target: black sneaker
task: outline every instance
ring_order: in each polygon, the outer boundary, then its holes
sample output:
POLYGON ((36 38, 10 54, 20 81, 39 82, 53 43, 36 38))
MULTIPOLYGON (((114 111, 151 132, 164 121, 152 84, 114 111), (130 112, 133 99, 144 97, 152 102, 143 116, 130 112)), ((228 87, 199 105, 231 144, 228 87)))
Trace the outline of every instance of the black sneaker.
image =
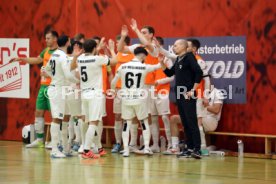
POLYGON ((179 155, 178 153, 177 158, 191 158, 192 156, 192 152, 189 150, 186 150, 182 151, 179 155))
POLYGON ((201 155, 201 151, 193 151, 191 155, 193 158, 197 159, 201 159, 202 158, 201 155))

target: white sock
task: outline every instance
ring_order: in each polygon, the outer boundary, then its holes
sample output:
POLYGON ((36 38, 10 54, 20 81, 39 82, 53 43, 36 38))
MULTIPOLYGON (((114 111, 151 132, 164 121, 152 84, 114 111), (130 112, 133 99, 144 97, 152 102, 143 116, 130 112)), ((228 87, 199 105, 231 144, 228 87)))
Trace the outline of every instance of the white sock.
POLYGON ((201 141, 201 149, 205 149, 206 147, 206 143, 205 134, 204 130, 202 126, 199 126, 200 135, 201 141))
POLYGON ((84 146, 84 150, 90 150, 93 140, 94 142, 95 132, 97 132, 98 127, 95 125, 90 125, 89 124, 88 129, 86 133, 84 146))
POLYGON ((148 121, 148 119, 143 120, 141 121, 143 132, 143 136, 145 149, 149 149, 150 137, 151 136, 150 133, 150 129, 148 121))
POLYGON ((61 132, 62 142, 63 150, 67 151, 69 150, 68 137, 68 122, 62 122, 62 128, 61 132))
POLYGON ((169 119, 167 115, 163 115, 162 118, 162 122, 163 120, 166 135, 168 143, 169 148, 172 144, 171 132, 170 127, 170 123, 169 119))
POLYGON ((36 139, 42 141, 43 141, 44 133, 44 126, 45 122, 43 121, 45 121, 43 117, 35 117, 35 127, 36 139))
POLYGON ((152 135, 153 143, 153 147, 159 147, 159 127, 158 116, 151 116, 152 122, 152 124, 150 126, 150 130, 152 135))
POLYGON ((171 137, 172 141, 172 147, 174 148, 178 148, 179 141, 179 137, 171 137))
POLYGON ((68 130, 69 138, 69 142, 71 145, 74 138, 74 119, 75 118, 71 117, 68 123, 68 130))
POLYGON ((86 134, 88 127, 88 123, 85 122, 81 119, 78 120, 78 121, 80 125, 81 134, 82 144, 83 146, 85 144, 85 140, 86 134))
POLYGON ((121 144, 122 136, 122 121, 115 121, 114 127, 114 131, 116 142, 117 143, 121 144))
POLYGON ((124 148, 125 150, 128 149, 129 139, 130 128, 131 124, 131 120, 128 120, 123 122, 123 127, 122 136, 124 148))
POLYGON ((81 130, 80 126, 81 128, 80 124, 81 124, 79 120, 78 119, 75 123, 74 121, 74 128, 75 138, 75 142, 80 143, 81 143, 81 130))
POLYGON ((137 142, 138 130, 138 124, 134 124, 132 123, 130 127, 130 132, 131 138, 130 145, 133 146, 137 146, 137 142))
POLYGON ((51 135, 52 149, 54 151, 58 151, 59 135, 60 128, 60 124, 59 124, 52 122, 51 125, 50 131, 51 135))
POLYGON ((101 140, 102 136, 103 128, 103 122, 101 121, 99 121, 98 125, 97 138, 97 142, 96 142, 98 149, 101 148, 102 148, 101 140))

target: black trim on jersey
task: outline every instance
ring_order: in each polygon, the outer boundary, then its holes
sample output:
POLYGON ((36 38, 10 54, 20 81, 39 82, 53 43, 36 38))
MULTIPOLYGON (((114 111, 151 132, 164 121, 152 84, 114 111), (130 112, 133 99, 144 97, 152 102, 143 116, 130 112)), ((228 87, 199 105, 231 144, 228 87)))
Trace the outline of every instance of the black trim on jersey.
POLYGON ((110 59, 108 59, 107 67, 108 66, 110 65, 110 59))
POLYGON ((205 75, 203 75, 202 78, 209 77, 211 77, 211 75, 209 74, 205 75))

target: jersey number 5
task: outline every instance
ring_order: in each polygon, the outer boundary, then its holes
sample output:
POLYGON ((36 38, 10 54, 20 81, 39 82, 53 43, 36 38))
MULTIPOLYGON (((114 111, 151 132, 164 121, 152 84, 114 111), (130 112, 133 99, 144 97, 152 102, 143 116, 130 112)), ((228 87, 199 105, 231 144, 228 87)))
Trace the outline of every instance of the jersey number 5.
POLYGON ((86 71, 87 67, 85 66, 81 66, 81 79, 84 83, 85 82, 88 80, 88 76, 86 71))
POLYGON ((136 88, 139 88, 140 86, 141 78, 142 74, 141 73, 137 73, 135 76, 132 72, 127 72, 125 78, 125 86, 128 88, 130 88, 134 85, 135 81, 134 81, 136 76, 137 80, 136 78, 137 81, 136 82, 136 88))

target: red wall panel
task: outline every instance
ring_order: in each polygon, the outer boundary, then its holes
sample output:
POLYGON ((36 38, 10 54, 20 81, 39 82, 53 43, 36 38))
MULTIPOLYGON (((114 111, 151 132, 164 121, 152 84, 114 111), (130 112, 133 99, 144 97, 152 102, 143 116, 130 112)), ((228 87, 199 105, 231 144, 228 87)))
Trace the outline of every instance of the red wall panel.
MULTIPOLYGON (((35 1, 17 0, 19 1, 4 1, 0 6, 0 21, 3 26, 0 31, 0 37, 26 37, 30 39, 31 56, 37 56, 44 46, 43 33, 45 26, 50 25, 58 31, 63 32, 72 36, 77 32, 85 33, 89 37, 96 35, 113 38, 120 33, 121 24, 128 24, 131 17, 136 18, 139 25, 152 25, 156 30, 156 34, 165 37, 212 36, 239 35, 246 35, 247 39, 247 105, 224 105, 222 117, 218 130, 239 132, 272 134, 276 134, 276 127, 274 122, 276 118, 275 105, 276 78, 272 76, 275 68, 275 45, 276 1, 250 0, 198 0, 194 1, 182 0, 163 1, 151 0, 136 1, 118 0, 90 0, 82 1, 78 0, 60 1, 49 0, 35 1)), ((30 100, 2 99, 0 105, 2 110, 0 120, 0 139, 17 140, 21 138, 20 131, 23 125, 32 122, 34 117, 35 101, 39 85, 39 66, 31 66, 31 96, 30 100)), ((262 140, 246 139, 246 144, 259 144, 253 147, 245 146, 246 151, 256 150, 263 151, 262 140)), ((217 145, 225 145, 226 138, 220 137, 216 140, 217 145)), ((230 149, 236 149, 234 142, 236 138, 231 139, 233 143, 223 147, 230 149)), ((108 99, 107 113, 112 114, 111 105, 112 101, 108 99)), ((113 121, 113 114, 104 119, 110 125, 113 121)), ((134 35, 130 30, 130 37, 134 35)))

